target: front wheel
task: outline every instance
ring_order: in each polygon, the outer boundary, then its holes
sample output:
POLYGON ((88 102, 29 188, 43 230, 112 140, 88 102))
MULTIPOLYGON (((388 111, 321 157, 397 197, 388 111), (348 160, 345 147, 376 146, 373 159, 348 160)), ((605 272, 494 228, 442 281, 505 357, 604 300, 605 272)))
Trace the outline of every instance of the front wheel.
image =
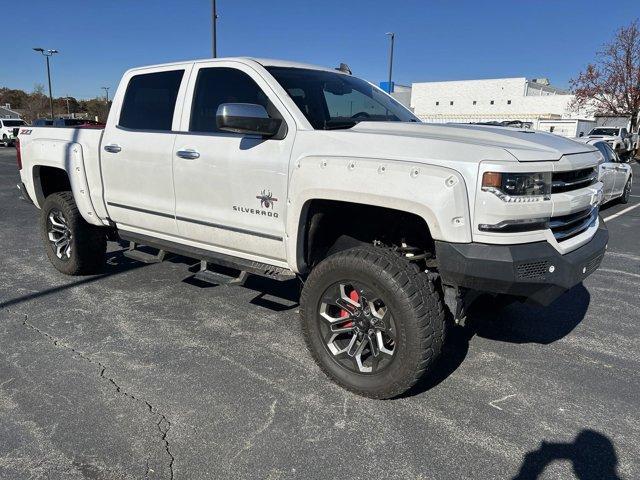
POLYGON ((301 300, 302 323, 305 340, 317 364, 334 382, 355 393, 372 398, 392 398, 408 390, 434 363, 440 353, 444 335, 444 309, 441 295, 427 276, 405 258, 389 250, 371 246, 362 246, 339 252, 322 261, 311 273, 304 285, 301 300))
POLYGON ((71 192, 60 192, 49 195, 44 201, 41 212, 41 233, 48 257, 56 269, 68 275, 80 275, 97 273, 105 266, 106 236, 103 230, 98 227, 88 224, 82 217, 76 205, 71 192))

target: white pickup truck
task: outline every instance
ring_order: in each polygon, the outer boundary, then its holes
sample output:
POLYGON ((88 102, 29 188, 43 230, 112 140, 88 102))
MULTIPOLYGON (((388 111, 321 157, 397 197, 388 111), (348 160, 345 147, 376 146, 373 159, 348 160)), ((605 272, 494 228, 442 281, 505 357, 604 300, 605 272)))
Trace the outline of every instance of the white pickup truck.
POLYGON ((609 236, 598 214, 603 189, 597 175, 602 156, 594 147, 549 134, 499 127, 425 124, 384 92, 347 72, 290 62, 247 58, 231 58, 177 63, 133 69, 126 72, 116 93, 105 130, 45 127, 20 129, 18 151, 22 195, 41 209, 42 238, 49 258, 57 270, 70 275, 95 273, 104 265, 107 238, 132 241, 128 255, 144 261, 159 261, 167 251, 202 260, 201 278, 218 283, 239 282, 247 272, 280 280, 298 277, 303 283, 301 302, 302 331, 314 359, 330 378, 351 391, 377 399, 400 395, 431 369, 441 352, 446 318, 464 319, 469 304, 481 293, 509 296, 546 306, 599 267, 609 236), (217 272, 213 264, 238 269, 238 278, 217 272), (158 248, 158 256, 143 255, 136 245, 158 248))
POLYGON ((582 138, 593 140, 601 140, 605 142, 612 148, 615 153, 625 160, 633 158, 636 148, 637 148, 635 135, 629 133, 626 127, 603 126, 592 129, 587 136, 582 138))

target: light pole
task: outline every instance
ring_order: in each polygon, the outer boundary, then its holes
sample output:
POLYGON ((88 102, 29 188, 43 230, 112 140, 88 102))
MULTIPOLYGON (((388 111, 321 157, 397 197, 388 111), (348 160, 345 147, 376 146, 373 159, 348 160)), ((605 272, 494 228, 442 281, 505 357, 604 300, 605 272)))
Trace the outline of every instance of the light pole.
POLYGON ((394 45, 395 33, 393 32, 387 32, 386 35, 390 36, 390 45, 389 64, 388 87, 388 94, 392 93, 392 75, 393 61, 394 45))
POLYGON ((217 58, 217 34, 216 30, 217 22, 218 14, 217 16, 216 0, 212 0, 212 50, 213 58, 217 58))
POLYGON ((51 119, 53 120, 54 115, 53 110, 53 103, 51 83, 49 57, 59 52, 54 49, 47 49, 47 50, 37 47, 32 49, 40 53, 45 56, 46 60, 47 71, 49 92, 50 106, 51 119))
POLYGON ((104 87, 103 85, 102 89, 105 90, 106 98, 106 103, 108 106, 109 98, 109 91, 110 87, 104 87))

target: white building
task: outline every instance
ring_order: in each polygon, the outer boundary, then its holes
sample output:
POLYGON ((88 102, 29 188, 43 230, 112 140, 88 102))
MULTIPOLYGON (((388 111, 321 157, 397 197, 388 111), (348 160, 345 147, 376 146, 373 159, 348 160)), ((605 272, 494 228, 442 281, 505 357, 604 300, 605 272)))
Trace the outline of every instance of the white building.
POLYGON ((538 128, 538 121, 544 119, 562 119, 576 117, 587 117, 586 112, 573 112, 570 107, 575 96, 550 85, 547 79, 538 79, 528 80, 523 77, 494 79, 413 83, 411 94, 411 106, 417 116, 426 122, 441 123, 453 122, 460 123, 518 120, 531 123, 533 128, 538 128))

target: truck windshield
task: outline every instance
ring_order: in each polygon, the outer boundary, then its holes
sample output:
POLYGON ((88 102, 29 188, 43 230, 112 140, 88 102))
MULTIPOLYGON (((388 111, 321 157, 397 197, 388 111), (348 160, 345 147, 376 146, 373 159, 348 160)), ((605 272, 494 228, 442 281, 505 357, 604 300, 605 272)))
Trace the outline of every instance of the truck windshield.
POLYGON ((20 120, 3 120, 3 122, 4 126, 9 127, 15 127, 22 126, 26 124, 24 121, 20 120))
POLYGON ((278 67, 267 67, 267 69, 287 92, 314 128, 324 130, 350 128, 362 121, 385 121, 418 122, 421 121, 398 102, 362 79, 334 72, 298 68, 278 67))
POLYGON ((617 136, 620 129, 616 128, 596 128, 591 131, 590 135, 594 135, 613 136, 617 136))

